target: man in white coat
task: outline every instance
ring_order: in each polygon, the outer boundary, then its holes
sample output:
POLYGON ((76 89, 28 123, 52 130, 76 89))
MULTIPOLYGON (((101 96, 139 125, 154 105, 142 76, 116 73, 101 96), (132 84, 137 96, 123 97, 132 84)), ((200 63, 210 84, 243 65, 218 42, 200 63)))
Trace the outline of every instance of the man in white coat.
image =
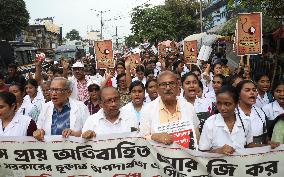
POLYGON ((86 119, 89 115, 88 108, 83 104, 85 103, 69 98, 71 94, 71 82, 66 79, 67 78, 62 77, 58 77, 53 79, 50 87, 51 101, 44 104, 41 112, 38 119, 37 125, 37 129, 33 134, 34 137, 39 140, 43 140, 44 135, 61 135, 64 137, 73 136, 77 136, 77 137, 81 136, 81 132, 86 119))
POLYGON ((190 143, 189 148, 193 148, 197 149, 197 141, 199 138, 199 132, 198 128, 199 124, 199 120, 194 110, 193 105, 182 98, 177 96, 178 95, 179 87, 178 80, 176 75, 170 71, 163 71, 158 77, 158 94, 161 96, 149 103, 145 107, 141 115, 140 131, 141 135, 158 142, 164 144, 171 144, 176 141, 174 138, 174 134, 177 132, 183 132, 185 131, 190 132, 190 143))

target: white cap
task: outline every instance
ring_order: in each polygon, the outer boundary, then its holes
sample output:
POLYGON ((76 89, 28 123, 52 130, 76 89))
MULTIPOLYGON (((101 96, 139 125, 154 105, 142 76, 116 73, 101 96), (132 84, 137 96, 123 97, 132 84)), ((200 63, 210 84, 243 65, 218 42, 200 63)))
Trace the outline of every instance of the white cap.
POLYGON ((82 63, 78 61, 72 65, 72 68, 84 68, 84 64, 82 64, 82 63))

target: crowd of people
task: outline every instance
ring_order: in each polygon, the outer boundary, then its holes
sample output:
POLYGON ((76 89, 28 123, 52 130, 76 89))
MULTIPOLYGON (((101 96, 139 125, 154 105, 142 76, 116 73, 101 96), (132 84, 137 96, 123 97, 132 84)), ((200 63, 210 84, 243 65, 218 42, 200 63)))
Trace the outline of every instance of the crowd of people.
POLYGON ((84 59, 73 62, 63 58, 58 65, 50 65, 45 69, 40 60, 35 61, 35 73, 25 76, 18 73, 16 64, 10 64, 7 69, 9 74, 0 73, 0 119, 1 125, 0 136, 32 136, 38 140, 44 140, 44 136, 59 135, 65 137, 74 136, 88 139, 100 135, 136 132, 138 136, 167 145, 174 143, 174 139, 168 127, 181 123, 186 123, 186 128, 191 130, 192 144, 191 148, 197 147, 201 151, 205 151, 226 154, 231 154, 238 149, 258 147, 269 145, 274 148, 284 143, 284 82, 280 81, 272 85, 269 77, 264 73, 256 73, 255 81, 251 80, 249 66, 241 61, 238 69, 228 68, 226 59, 219 59, 205 63, 201 66, 184 63, 183 57, 171 53, 162 57, 146 51, 142 57, 142 63, 135 68, 131 68, 130 61, 125 57, 116 58, 116 63, 114 69, 96 69, 88 64, 84 59))

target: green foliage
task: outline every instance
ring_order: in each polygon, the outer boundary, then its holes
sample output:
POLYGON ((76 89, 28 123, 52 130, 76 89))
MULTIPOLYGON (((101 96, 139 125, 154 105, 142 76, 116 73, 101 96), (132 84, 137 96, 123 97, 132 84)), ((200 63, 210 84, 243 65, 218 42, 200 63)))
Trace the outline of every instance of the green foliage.
POLYGON ((275 17, 282 16, 284 15, 284 5, 283 0, 240 0, 240 1, 239 5, 235 5, 235 0, 228 0, 229 9, 234 11, 238 11, 240 9, 244 10, 246 12, 263 12, 264 15, 275 17))
POLYGON ((140 42, 146 39, 153 43, 157 43, 164 40, 174 40, 178 41, 184 38, 189 35, 199 31, 199 21, 194 19, 195 13, 197 8, 199 8, 199 4, 190 0, 166 0, 164 5, 149 7, 149 5, 135 7, 131 15, 132 19, 131 20, 132 28, 131 28, 133 35, 126 38, 126 44, 132 45, 136 42, 140 42))
POLYGON ((66 38, 70 40, 70 41, 77 40, 81 40, 81 38, 79 34, 79 30, 78 32, 76 29, 72 29, 71 31, 66 34, 66 38))
POLYGON ((16 35, 26 28, 29 24, 29 19, 30 17, 28 12, 26 8, 25 2, 22 0, 0 0, 0 39, 10 40, 14 40, 16 35))
MULTIPOLYGON (((270 33, 274 31, 278 28, 280 27, 281 23, 280 23, 276 20, 273 18, 266 15, 264 15, 262 21, 262 26, 263 34, 270 33)), ((227 21, 225 25, 219 33, 220 34, 225 36, 227 35, 231 35, 235 33, 237 18, 238 17, 235 17, 227 21)))

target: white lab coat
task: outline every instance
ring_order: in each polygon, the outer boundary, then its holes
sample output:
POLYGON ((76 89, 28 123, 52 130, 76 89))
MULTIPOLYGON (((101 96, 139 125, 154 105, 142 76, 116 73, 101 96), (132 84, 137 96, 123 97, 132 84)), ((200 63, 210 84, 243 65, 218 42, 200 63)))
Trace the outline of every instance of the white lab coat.
POLYGON ((225 145, 226 144, 234 148, 235 149, 243 149, 245 145, 250 143, 253 141, 253 137, 251 133, 251 126, 250 121, 246 119, 242 120, 244 125, 243 129, 242 124, 238 116, 234 125, 233 129, 231 133, 230 132, 221 114, 215 114, 208 118, 205 122, 201 135, 199 143, 199 149, 202 150, 209 150, 219 148, 225 145))
POLYGON ((140 111, 140 117, 137 117, 136 111, 134 107, 132 102, 131 102, 127 104, 121 108, 122 113, 123 112, 126 112, 128 117, 132 119, 136 119, 139 124, 140 121, 142 111, 145 109, 145 105, 148 104, 144 102, 140 111))
POLYGON ((266 115, 269 120, 273 120, 279 115, 283 113, 284 113, 284 109, 281 107, 277 101, 276 99, 275 101, 266 105, 262 108, 266 115))
POLYGON ((31 117, 26 116, 18 114, 15 114, 14 118, 12 120, 5 129, 3 132, 2 121, 0 118, 0 125, 1 127, 0 132, 0 136, 27 136, 27 134, 28 126, 29 126, 32 119, 31 117))
MULTIPOLYGON (((75 131, 81 131, 86 120, 89 115, 90 115, 87 106, 85 106, 83 102, 75 100, 70 98, 69 101, 71 109, 70 112, 70 129, 74 130, 75 131)), ((45 135, 51 135, 52 116, 53 114, 54 105, 52 101, 51 101, 44 104, 41 112, 38 119, 37 126, 38 129, 42 129, 45 131, 45 135)))

